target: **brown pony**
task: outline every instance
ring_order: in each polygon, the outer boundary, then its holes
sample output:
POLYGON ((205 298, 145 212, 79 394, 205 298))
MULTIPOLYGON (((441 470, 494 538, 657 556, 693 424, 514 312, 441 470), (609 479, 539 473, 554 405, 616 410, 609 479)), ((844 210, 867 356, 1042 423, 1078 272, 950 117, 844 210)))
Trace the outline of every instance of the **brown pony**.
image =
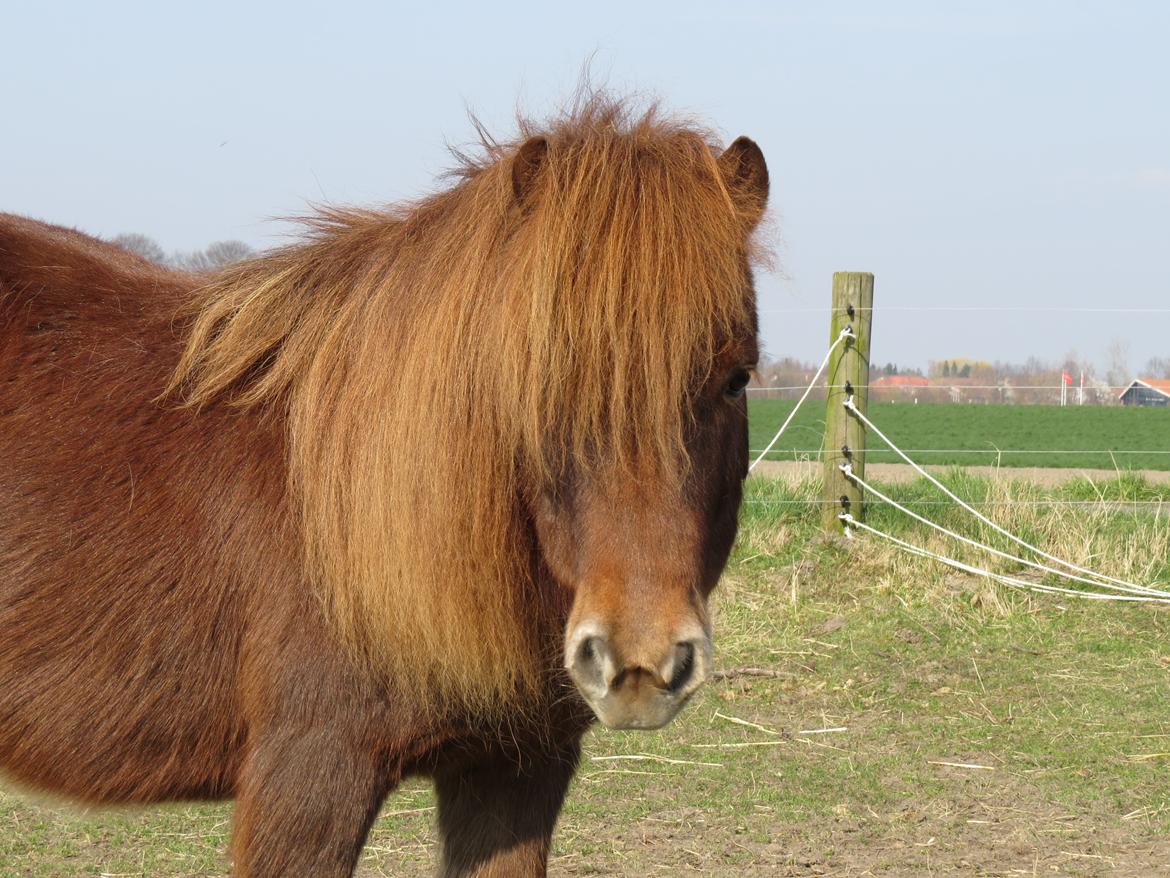
POLYGON ((0 765, 15 781, 98 804, 236 798, 233 856, 237 876, 350 876, 383 798, 409 773, 435 779, 445 875, 543 875, 552 830, 593 714, 612 727, 655 728, 670 720, 710 672, 708 600, 733 542, 747 456, 744 386, 757 357, 751 238, 767 199, 767 169, 756 145, 742 137, 721 154, 697 127, 594 96, 540 131, 525 122, 515 143, 486 142, 483 159, 467 161, 447 191, 385 212, 331 211, 314 220, 307 240, 206 279, 165 270, 85 235, 13 216, 0 216, 0 765))

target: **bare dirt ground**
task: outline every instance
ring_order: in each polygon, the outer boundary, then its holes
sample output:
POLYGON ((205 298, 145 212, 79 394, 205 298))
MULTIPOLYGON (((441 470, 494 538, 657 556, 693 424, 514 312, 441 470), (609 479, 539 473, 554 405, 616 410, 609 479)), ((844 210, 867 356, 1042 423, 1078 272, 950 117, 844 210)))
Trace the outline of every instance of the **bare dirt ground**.
MULTIPOLYGON (((969 474, 995 480, 1018 480, 1032 482, 1043 487, 1055 487, 1077 479, 1087 479, 1096 482, 1117 479, 1118 470, 1102 469, 1025 467, 964 466, 963 470, 969 474)), ((805 461, 762 461, 755 470, 756 474, 798 481, 821 472, 822 466, 819 462, 805 461)), ((878 482, 895 483, 911 481, 919 476, 909 465, 901 464, 869 463, 866 467, 866 478, 878 482)), ((1140 470, 1124 470, 1125 473, 1141 476, 1152 484, 1170 484, 1170 471, 1140 470)), ((925 466, 926 470, 932 474, 941 475, 954 468, 953 466, 925 466)))

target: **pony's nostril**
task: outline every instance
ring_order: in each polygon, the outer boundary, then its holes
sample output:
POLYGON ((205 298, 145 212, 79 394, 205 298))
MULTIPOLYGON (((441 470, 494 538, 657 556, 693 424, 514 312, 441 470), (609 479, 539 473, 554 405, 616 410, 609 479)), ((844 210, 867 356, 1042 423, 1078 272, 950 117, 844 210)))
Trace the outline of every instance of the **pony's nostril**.
POLYGON ((597 637, 587 637, 581 643, 578 652, 578 662, 585 664, 589 664, 593 663, 597 660, 598 656, 596 641, 597 637))
POLYGON ((582 638, 573 651, 569 669, 578 685, 600 694, 608 688, 607 675, 610 671, 609 651, 604 638, 596 635, 582 638))
POLYGON ((682 689, 690 680, 694 673, 695 665, 695 648, 692 642, 682 642, 675 645, 673 660, 673 671, 668 682, 669 691, 676 692, 682 689))
POLYGON ((595 636, 582 638, 573 652, 572 663, 570 667, 573 672, 588 680, 594 685, 604 684, 608 652, 604 640, 595 636))

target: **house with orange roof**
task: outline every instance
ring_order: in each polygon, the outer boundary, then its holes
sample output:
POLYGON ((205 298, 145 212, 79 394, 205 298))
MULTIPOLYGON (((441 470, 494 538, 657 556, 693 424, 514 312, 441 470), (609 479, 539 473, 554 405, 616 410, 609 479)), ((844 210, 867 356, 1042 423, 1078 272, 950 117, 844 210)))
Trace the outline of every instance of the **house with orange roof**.
POLYGON ((1137 378, 1120 394, 1119 399, 1123 405, 1132 406, 1165 406, 1170 405, 1170 380, 1166 379, 1142 378, 1137 378))
POLYGON ((920 375, 884 375, 870 382, 870 388, 912 388, 933 387, 932 381, 920 375))

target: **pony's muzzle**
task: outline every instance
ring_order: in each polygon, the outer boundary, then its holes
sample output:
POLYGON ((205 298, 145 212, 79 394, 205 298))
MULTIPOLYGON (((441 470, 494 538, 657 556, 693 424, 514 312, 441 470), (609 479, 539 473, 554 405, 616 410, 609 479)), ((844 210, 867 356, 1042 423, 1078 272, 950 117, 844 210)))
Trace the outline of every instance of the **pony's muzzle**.
POLYGON ((622 650, 604 627, 586 622, 570 631, 566 640, 565 665, 571 677, 586 701, 603 724, 613 729, 656 729, 668 723, 709 676, 711 661, 711 642, 709 634, 696 624, 678 632, 663 650, 640 650, 641 655, 636 657, 622 650))

